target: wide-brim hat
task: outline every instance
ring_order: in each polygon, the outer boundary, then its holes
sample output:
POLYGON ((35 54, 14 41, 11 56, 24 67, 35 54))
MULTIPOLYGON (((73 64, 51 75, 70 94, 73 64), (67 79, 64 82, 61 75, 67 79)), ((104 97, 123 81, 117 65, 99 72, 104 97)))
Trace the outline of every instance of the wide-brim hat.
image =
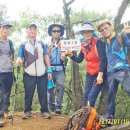
POLYGON ((29 28, 33 26, 36 28, 38 28, 37 24, 35 23, 30 23, 25 27, 28 28, 29 28))
POLYGON ((54 27, 59 27, 61 31, 61 36, 60 34, 61 38, 64 34, 64 26, 60 24, 51 24, 50 26, 49 24, 48 31, 49 36, 52 36, 51 32, 52 33, 53 26, 54 27))
POLYGON ((96 26, 98 31, 100 31, 100 27, 104 24, 109 24, 107 25, 113 26, 113 25, 112 21, 111 21, 107 19, 103 20, 102 20, 98 22, 96 26))
POLYGON ((1 20, 0 23, 0 27, 5 26, 7 26, 12 27, 12 26, 9 21, 5 20, 1 20))
POLYGON ((82 25, 80 29, 76 32, 77 34, 80 33, 80 34, 84 31, 86 30, 95 31, 95 29, 92 24, 88 23, 86 23, 82 25))

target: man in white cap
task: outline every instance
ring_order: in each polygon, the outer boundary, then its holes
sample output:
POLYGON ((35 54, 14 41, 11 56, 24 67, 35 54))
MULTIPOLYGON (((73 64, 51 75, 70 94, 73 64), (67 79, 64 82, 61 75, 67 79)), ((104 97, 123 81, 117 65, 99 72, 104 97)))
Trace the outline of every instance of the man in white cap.
POLYGON ((36 85, 37 87, 38 96, 41 107, 40 112, 41 110, 41 114, 44 118, 49 119, 51 118, 51 114, 50 116, 48 109, 47 94, 47 83, 48 79, 51 79, 51 71, 49 58, 47 50, 47 45, 46 45, 41 41, 40 41, 36 38, 38 29, 37 25, 35 23, 31 23, 26 27, 27 37, 27 41, 26 41, 20 45, 18 52, 18 57, 16 61, 17 66, 20 66, 23 62, 24 64, 24 75, 23 80, 25 92, 25 103, 23 119, 27 119, 31 117, 32 105, 32 101, 36 85))
POLYGON ((5 114, 7 118, 12 118, 12 116, 9 111, 10 101, 10 99, 9 101, 12 86, 13 82, 13 67, 12 63, 14 54, 14 48, 12 42, 8 38, 10 27, 12 27, 12 25, 8 22, 10 21, 2 20, 0 22, 0 127, 5 125, 3 120, 4 114, 5 114))

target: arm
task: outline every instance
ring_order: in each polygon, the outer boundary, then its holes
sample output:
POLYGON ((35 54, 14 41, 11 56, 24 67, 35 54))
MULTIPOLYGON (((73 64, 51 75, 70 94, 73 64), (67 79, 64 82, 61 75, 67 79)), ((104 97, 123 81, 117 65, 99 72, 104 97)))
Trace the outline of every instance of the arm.
POLYGON ((96 44, 99 57, 99 72, 104 72, 106 59, 105 47, 105 43, 101 40, 100 39, 96 42, 98 43, 96 44))
POLYGON ((44 51, 43 56, 44 54, 44 59, 47 69, 48 76, 48 80, 52 79, 52 73, 51 75, 52 72, 50 64, 50 60, 48 54, 47 45, 44 45, 44 51))
POLYGON ((14 52, 15 54, 14 46, 12 42, 12 41, 9 40, 9 42, 11 42, 10 48, 11 54, 11 56, 10 61, 13 66, 14 60, 14 52))
POLYGON ((43 52, 45 63, 47 68, 50 68, 50 60, 48 54, 48 47, 45 43, 44 47, 44 51, 43 52))
POLYGON ((97 84, 101 84, 103 81, 103 75, 105 68, 105 63, 106 59, 105 52, 105 43, 103 43, 103 41, 99 39, 97 42, 97 44, 96 44, 99 57, 99 70, 97 78, 97 84))
POLYGON ((84 54, 82 52, 81 50, 77 57, 73 55, 70 57, 72 60, 78 63, 81 63, 82 62, 84 58, 84 54))
POLYGON ((20 67, 19 66, 23 63, 24 52, 23 49, 22 44, 21 44, 18 50, 18 56, 16 60, 16 66, 20 67))

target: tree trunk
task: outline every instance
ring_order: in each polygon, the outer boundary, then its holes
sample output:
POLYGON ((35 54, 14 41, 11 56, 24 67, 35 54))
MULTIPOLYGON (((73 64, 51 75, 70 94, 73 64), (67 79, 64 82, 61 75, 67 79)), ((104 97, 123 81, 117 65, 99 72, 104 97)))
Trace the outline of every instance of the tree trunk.
POLYGON ((118 32, 121 30, 120 26, 119 26, 121 22, 121 20, 125 12, 127 7, 128 7, 128 5, 130 2, 130 0, 123 0, 120 7, 119 8, 117 15, 117 17, 116 15, 114 22, 115 20, 114 28, 115 26, 115 31, 118 32))
POLYGON ((79 71, 79 66, 73 61, 71 61, 72 65, 71 67, 71 71, 72 85, 72 96, 73 94, 72 98, 74 111, 75 111, 80 108, 81 108, 83 101, 83 94, 82 89, 81 82, 80 78, 81 79, 79 71))
MULTIPOLYGON (((80 77, 79 74, 79 68, 78 64, 72 61, 71 64, 71 69, 72 85, 72 99, 73 109, 74 111, 78 109, 82 106, 83 94, 82 90, 80 77)), ((71 8, 70 10, 69 5, 73 3, 76 0, 71 0, 67 3, 66 4, 66 0, 63 0, 64 5, 63 7, 65 19, 66 35, 67 39, 71 39, 70 38, 74 39, 74 31, 73 31, 70 19, 70 12, 71 8)), ((76 51, 75 54, 76 56, 76 51)))

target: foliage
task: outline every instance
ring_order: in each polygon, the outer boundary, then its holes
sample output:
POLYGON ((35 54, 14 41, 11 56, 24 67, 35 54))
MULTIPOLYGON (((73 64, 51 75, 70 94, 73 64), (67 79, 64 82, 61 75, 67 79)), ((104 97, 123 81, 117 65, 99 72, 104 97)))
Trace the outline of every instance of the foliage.
MULTIPOLYGON (((16 43, 20 42, 19 36, 20 37, 21 37, 23 33, 23 29, 25 29, 28 23, 32 22, 36 22, 38 24, 39 28, 39 33, 40 37, 44 39, 45 38, 48 36, 47 31, 48 25, 52 23, 61 23, 65 25, 65 21, 64 17, 60 14, 54 14, 47 16, 43 16, 35 12, 33 12, 28 9, 29 10, 26 10, 20 14, 19 13, 20 19, 19 21, 14 21, 14 26, 11 31, 12 31, 11 36, 12 40, 16 43)), ((102 19, 107 17, 111 18, 114 16, 110 16, 107 14, 100 14, 97 12, 87 12, 84 10, 83 10, 80 12, 78 12, 74 10, 75 11, 71 11, 71 16, 70 14, 71 22, 71 27, 80 23, 82 23, 87 20, 91 21, 95 23, 97 20, 102 19)), ((17 84, 18 85, 17 94, 15 94, 16 87, 16 83, 15 82, 12 89, 11 98, 11 110, 14 110, 23 111, 24 101, 24 89, 22 81, 23 74, 23 70, 21 67, 21 74, 20 72, 17 84), (16 99, 16 100, 13 99, 17 98, 16 99)), ((72 95, 71 82, 70 67, 71 69, 70 59, 69 62, 67 65, 66 71, 65 90, 63 108, 63 114, 68 115, 69 115, 73 112, 72 109, 72 95)), ((117 95, 117 113, 116 117, 119 118, 130 118, 130 103, 129 105, 130 100, 126 95, 120 88, 117 95)), ((86 76, 85 67, 85 61, 80 64, 80 79, 83 85, 83 90, 84 92, 85 80, 85 74, 86 76)), ((37 97, 37 93, 36 91, 33 100, 33 109, 34 111, 38 111, 40 109, 39 102, 37 97)), ((15 75, 17 75, 16 65, 15 68, 15 75)), ((16 54, 17 56, 17 51, 16 54)))
POLYGON ((6 5, 2 4, 0 4, 0 20, 3 19, 7 19, 8 18, 7 13, 7 9, 6 5))

